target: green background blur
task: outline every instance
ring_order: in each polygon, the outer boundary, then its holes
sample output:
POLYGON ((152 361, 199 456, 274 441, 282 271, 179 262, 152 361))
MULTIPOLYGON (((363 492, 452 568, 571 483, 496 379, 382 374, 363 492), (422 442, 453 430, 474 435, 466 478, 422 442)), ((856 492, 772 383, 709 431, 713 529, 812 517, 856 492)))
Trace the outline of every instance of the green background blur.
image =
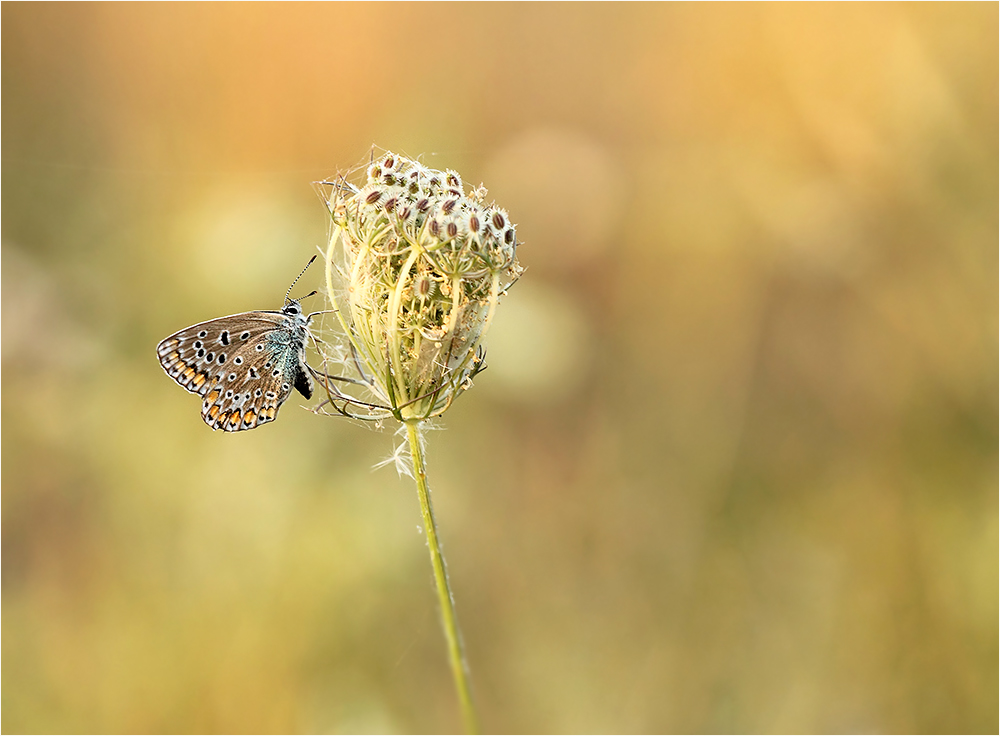
MULTIPOLYGON (((162 337, 199 320, 246 310, 278 308, 287 285, 327 235, 328 215, 309 183, 365 160, 373 143, 484 183, 517 224, 526 274, 502 304, 488 341, 490 366, 429 435, 430 478, 485 729, 511 732, 790 731, 996 731, 998 727, 998 5, 915 5, 80 5, 4 3, 2 10, 3 298, 3 731, 445 732, 460 728, 413 483, 375 464, 393 453, 393 434, 310 414, 293 398, 273 426, 234 435, 211 432, 199 418, 199 401, 163 375, 153 349, 162 337)), ((311 269, 295 293, 320 286, 321 269, 311 269)))

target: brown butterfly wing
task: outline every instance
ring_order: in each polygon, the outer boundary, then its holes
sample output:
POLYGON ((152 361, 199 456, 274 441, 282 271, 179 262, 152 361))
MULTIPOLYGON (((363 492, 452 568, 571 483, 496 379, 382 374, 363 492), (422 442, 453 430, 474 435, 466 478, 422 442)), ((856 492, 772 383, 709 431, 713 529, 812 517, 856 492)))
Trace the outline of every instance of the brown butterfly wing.
POLYGON ((160 363, 169 376, 186 389, 203 397, 202 418, 212 428, 232 432, 250 429, 274 420, 278 410, 296 386, 308 398, 312 387, 306 377, 305 390, 301 387, 299 375, 304 373, 304 331, 292 316, 278 312, 258 311, 223 317, 198 324, 180 331, 162 341, 156 348, 160 363))

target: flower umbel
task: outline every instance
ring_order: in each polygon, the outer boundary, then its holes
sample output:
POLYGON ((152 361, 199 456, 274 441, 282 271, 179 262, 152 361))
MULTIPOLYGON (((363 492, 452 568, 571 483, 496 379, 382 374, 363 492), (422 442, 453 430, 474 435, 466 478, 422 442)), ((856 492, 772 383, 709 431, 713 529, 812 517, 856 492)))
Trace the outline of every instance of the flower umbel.
MULTIPOLYGON (((486 201, 486 190, 481 186, 467 193, 456 171, 437 171, 409 158, 386 152, 367 166, 365 180, 359 187, 345 178, 319 183, 334 224, 326 256, 326 276, 329 298, 350 343, 352 363, 360 375, 356 380, 313 370, 327 392, 326 404, 345 416, 367 419, 397 418, 405 427, 409 456, 399 447, 391 460, 416 482, 453 676, 467 731, 478 732, 478 723, 453 600, 430 497, 421 431, 424 421, 443 413, 485 365, 483 340, 500 299, 523 271, 516 259, 517 233, 506 211, 486 201), (349 397, 335 383, 346 382, 369 389, 378 404, 349 397)), ((328 346, 323 365, 338 357, 328 346)))
POLYGON ((345 414, 350 407, 366 407, 371 418, 382 408, 400 421, 418 421, 441 415, 484 366, 485 349, 482 342, 501 297, 523 271, 516 258, 517 232, 506 211, 486 201, 486 190, 481 186, 467 193, 458 172, 434 170, 406 157, 387 152, 370 164, 360 188, 343 179, 321 183, 334 226, 326 256, 328 292, 352 346, 354 357, 364 383, 386 405, 382 407, 352 400, 328 385, 329 403, 345 414))

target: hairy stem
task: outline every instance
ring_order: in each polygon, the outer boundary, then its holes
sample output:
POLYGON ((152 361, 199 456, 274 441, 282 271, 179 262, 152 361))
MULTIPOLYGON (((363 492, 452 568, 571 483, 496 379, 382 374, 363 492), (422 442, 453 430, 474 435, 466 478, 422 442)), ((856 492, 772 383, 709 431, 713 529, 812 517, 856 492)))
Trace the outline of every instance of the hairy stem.
POLYGON ((441 611, 442 622, 447 643, 451 667, 466 728, 469 733, 479 733, 478 719, 472 699, 468 669, 464 658, 463 647, 447 575, 445 564, 438 537, 427 480, 422 448, 419 436, 419 420, 406 421, 409 443, 419 498, 441 611))

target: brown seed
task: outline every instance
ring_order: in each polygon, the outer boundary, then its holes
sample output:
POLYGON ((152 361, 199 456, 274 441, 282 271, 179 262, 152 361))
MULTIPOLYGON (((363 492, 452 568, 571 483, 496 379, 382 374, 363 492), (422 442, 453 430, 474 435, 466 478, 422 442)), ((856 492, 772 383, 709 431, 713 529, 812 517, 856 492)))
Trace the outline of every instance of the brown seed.
POLYGON ((382 192, 378 190, 374 190, 368 194, 366 198, 366 204, 374 204, 378 202, 382 196, 382 192))
POLYGON ((414 283, 414 291, 418 297, 425 298, 431 294, 434 285, 432 280, 424 276, 419 276, 414 283))

